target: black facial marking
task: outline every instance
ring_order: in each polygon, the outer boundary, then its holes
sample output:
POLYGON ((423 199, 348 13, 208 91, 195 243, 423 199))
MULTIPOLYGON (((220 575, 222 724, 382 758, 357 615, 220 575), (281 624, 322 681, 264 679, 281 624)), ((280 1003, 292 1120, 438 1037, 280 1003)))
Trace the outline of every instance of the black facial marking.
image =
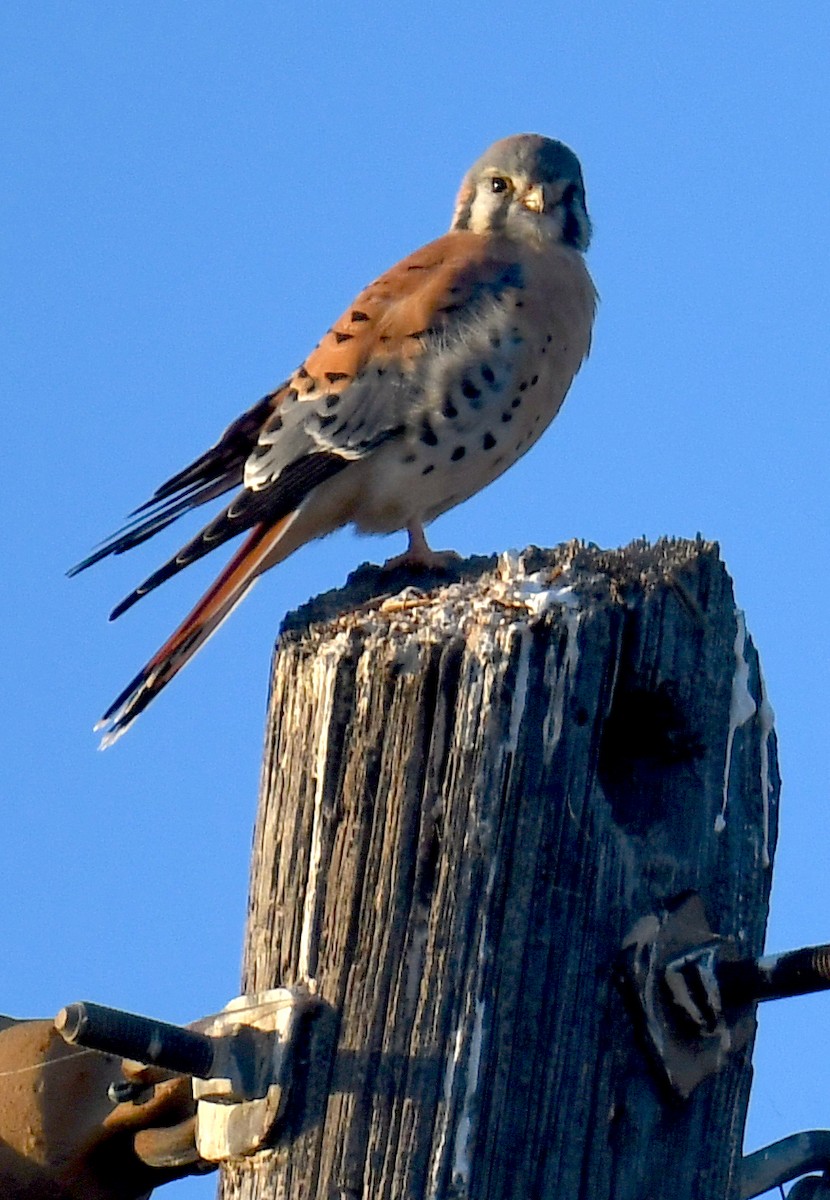
POLYGON ((451 458, 452 461, 458 461, 464 457, 466 453, 466 448, 463 446, 458 446, 452 451, 451 458))
POLYGON ((496 444, 496 438, 489 432, 484 434, 483 443, 483 447, 486 451, 492 449, 496 444))
POLYGON ((430 446, 434 446, 438 444, 438 438, 431 426, 427 418, 424 417, 420 439, 423 443, 430 446))
POLYGON ((495 374, 490 366, 485 364, 481 369, 481 375, 485 382, 491 385, 495 382, 495 374))
POLYGON ((333 331, 335 339, 338 344, 342 343, 348 340, 352 340, 353 336, 352 334, 339 331, 333 331))
POLYGON ((454 303, 442 307, 438 309, 439 312, 446 313, 452 313, 458 311, 462 308, 461 304, 454 303))
POLYGON ((531 387, 536 385, 538 383, 539 377, 538 375, 534 375, 531 379, 530 384, 531 387))
POLYGON ((521 405, 522 400, 520 396, 516 396, 511 402, 511 407, 515 409, 521 405))
POLYGON ((574 184, 570 184, 564 191, 560 202, 565 210, 562 233, 562 239, 567 244, 579 248, 582 241, 582 233, 579 220, 575 211, 575 203, 578 198, 578 187, 574 184))
POLYGON ((352 322, 361 322, 370 320, 368 314, 360 310, 352 310, 351 317, 352 322))
POLYGON ((461 389, 462 393, 467 399, 472 400, 479 399, 481 392, 470 379, 466 378, 462 380, 461 389))
MULTIPOLYGON (((279 414, 275 414, 272 418, 268 425, 268 432, 278 432, 283 426, 283 419, 279 414)), ((296 400, 296 392, 294 397, 296 400)))
POLYGON ((335 408, 340 401, 340 396, 337 394, 329 394, 325 400, 325 406, 329 409, 335 408))
POLYGON ((329 382, 333 383, 350 378, 350 374, 343 372, 326 372, 325 377, 329 382))
POLYGON ((377 368, 376 369, 376 373, 378 377, 382 377, 385 373, 385 368, 379 367, 377 368))
POLYGON ((416 453, 409 453, 401 458, 401 462, 404 464, 409 464, 416 461, 416 453))
POLYGON ((494 348, 499 348, 501 344, 501 340, 499 336, 492 333, 489 338, 490 345, 494 348))
POLYGON ((505 423, 512 421, 514 415, 509 411, 502 413, 501 418, 502 422, 505 423))
POLYGON ((309 377, 309 373, 306 368, 302 365, 297 372, 297 377, 301 379, 306 379, 309 377))
POLYGON ((563 226, 563 240, 566 244, 578 249, 581 244, 581 228, 578 220, 572 211, 568 209, 563 226))
POLYGON ((520 383, 519 388, 519 392, 523 392, 527 389, 528 385, 529 384, 525 381, 524 381, 520 383))
POLYGON ((442 405, 442 411, 444 416, 449 419, 453 419, 458 416, 458 410, 452 402, 450 395, 446 395, 442 405))
POLYGON ((325 416, 319 418, 319 426, 321 430, 326 428, 338 419, 336 414, 332 414, 325 416))
POLYGON ((434 470, 434 464, 428 464, 422 471, 422 475, 426 475, 434 470))

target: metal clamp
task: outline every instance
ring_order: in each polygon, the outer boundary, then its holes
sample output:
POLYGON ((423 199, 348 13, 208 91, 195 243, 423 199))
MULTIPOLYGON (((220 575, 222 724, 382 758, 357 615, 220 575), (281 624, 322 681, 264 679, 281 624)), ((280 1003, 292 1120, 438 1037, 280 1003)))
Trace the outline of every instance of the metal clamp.
POLYGON ((818 946, 761 958, 740 958, 735 941, 712 931, 699 894, 686 893, 660 913, 641 918, 623 942, 620 964, 620 982, 627 993, 652 1055, 672 1090, 685 1099, 703 1079, 722 1068, 728 1055, 744 1046, 754 1031, 753 1003, 830 989, 830 946, 818 946))
POLYGON ((194 1077, 193 1094, 197 1102, 196 1140, 200 1156, 209 1161, 222 1161, 250 1154, 271 1144, 286 1103, 292 1075, 292 1056, 299 1021, 320 1003, 310 993, 281 988, 233 999, 221 1013, 211 1020, 204 1032, 218 1044, 212 1073, 207 1077, 194 1077))
POLYGON ((193 1095, 196 1102, 196 1146, 199 1156, 210 1163, 249 1155, 273 1143, 285 1108, 292 1077, 292 1056, 300 1021, 323 1003, 318 998, 300 989, 279 988, 234 998, 220 1013, 202 1020, 189 1029, 88 1002, 67 1005, 55 1019, 55 1027, 68 1042, 192 1077, 193 1095))

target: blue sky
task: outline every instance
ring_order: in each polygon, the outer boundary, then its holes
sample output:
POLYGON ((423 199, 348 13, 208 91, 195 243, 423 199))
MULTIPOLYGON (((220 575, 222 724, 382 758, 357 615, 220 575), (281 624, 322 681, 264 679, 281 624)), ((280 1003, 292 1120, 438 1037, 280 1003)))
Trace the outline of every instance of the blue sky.
MULTIPOLYGON (((111 752, 98 754, 91 724, 187 610, 218 564, 200 562, 111 627, 106 612, 177 543, 174 535, 69 582, 62 573, 171 473, 208 445, 230 419, 284 377, 367 280, 446 228, 460 175, 494 138, 530 129, 564 139, 581 155, 596 234, 589 261, 602 298, 593 354, 551 432, 506 478, 435 525, 433 543, 471 553, 583 537, 609 546, 661 533, 718 538, 762 659, 776 718, 785 791, 768 944, 773 951, 830 938, 828 736, 828 436, 830 8, 812 3, 464 4, 438 6, 235 3, 110 4, 7 1, 0 12, 3 106, 5 313, 1 331, 6 390, 2 733, 8 812, 0 860, 6 967, 0 1010, 42 1016, 81 996, 184 1022, 219 1007, 236 992, 271 645, 284 611, 341 581, 356 564, 398 552, 403 538, 359 540, 348 532, 306 549, 265 579, 205 652, 111 752)), ((828 1121, 825 1040, 830 997, 768 1005, 762 1013, 748 1148, 828 1121)), ((212 1180, 167 1189, 181 1200, 213 1195, 212 1180)))

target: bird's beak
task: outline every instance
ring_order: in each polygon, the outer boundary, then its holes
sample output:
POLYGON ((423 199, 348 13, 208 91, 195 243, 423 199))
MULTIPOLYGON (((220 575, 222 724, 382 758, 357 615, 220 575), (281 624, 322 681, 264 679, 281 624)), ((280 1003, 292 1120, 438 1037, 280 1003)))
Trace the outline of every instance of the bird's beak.
POLYGON ((541 213, 544 208, 544 197, 542 185, 534 185, 525 192, 520 201, 522 205, 532 212, 541 213))

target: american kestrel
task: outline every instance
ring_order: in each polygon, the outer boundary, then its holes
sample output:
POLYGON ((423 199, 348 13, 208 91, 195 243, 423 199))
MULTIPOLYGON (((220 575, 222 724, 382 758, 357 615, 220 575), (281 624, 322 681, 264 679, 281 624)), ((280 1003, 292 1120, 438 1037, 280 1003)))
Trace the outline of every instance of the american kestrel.
POLYGON ((242 484, 228 506, 113 610, 111 620, 187 565, 244 531, 248 536, 192 612, 111 705, 98 725, 107 729, 102 747, 115 740, 208 639, 262 573, 304 544, 351 522, 364 533, 409 532, 409 550, 389 565, 435 566, 440 560, 425 542, 424 525, 486 486, 527 451, 556 415, 590 345, 597 295, 583 259, 591 234, 580 162, 565 144, 537 135, 518 135, 498 141, 469 169, 461 184, 449 232, 409 256, 364 289, 291 377, 231 424, 213 447, 160 487, 123 528, 69 573, 73 575, 103 558, 133 548, 188 511, 242 484))

